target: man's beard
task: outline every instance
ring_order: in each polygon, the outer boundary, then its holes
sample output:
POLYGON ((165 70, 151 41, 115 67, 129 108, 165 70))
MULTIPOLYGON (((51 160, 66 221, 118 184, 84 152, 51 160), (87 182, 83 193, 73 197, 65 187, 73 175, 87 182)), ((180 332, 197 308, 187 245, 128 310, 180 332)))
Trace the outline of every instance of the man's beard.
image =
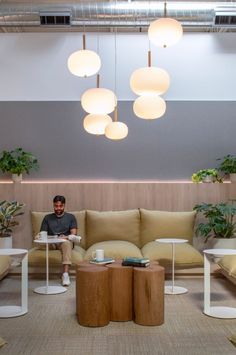
POLYGON ((57 217, 58 216, 59 217, 63 215, 64 214, 64 210, 62 211, 54 211, 57 217))

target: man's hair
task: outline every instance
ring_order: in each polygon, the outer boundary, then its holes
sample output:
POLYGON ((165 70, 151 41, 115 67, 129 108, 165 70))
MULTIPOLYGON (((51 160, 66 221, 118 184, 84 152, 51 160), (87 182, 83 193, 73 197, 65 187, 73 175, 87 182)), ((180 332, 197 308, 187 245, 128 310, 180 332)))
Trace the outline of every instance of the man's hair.
POLYGON ((66 202, 66 201, 65 197, 60 195, 56 195, 53 200, 53 203, 60 202, 63 204, 67 203, 66 202))

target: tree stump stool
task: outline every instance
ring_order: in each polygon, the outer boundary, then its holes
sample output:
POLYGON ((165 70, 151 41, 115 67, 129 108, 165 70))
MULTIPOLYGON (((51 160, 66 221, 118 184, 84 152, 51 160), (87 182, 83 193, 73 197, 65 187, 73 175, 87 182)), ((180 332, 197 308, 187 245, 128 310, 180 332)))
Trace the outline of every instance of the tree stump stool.
POLYGON ((92 264, 88 261, 87 260, 85 261, 81 261, 76 264, 76 266, 77 268, 82 267, 90 267, 95 266, 95 267, 98 265, 92 264))
POLYGON ((105 265, 108 269, 109 273, 109 286, 110 308, 110 321, 128 321, 133 319, 133 268, 129 266, 122 266, 120 261, 114 262, 116 263, 105 265))
POLYGON ((91 267, 91 263, 88 262, 90 261, 82 261, 78 263, 77 262, 76 269, 76 290, 75 288, 76 296, 76 314, 78 319, 78 301, 77 303, 78 297, 78 291, 79 283, 77 282, 78 278, 78 268, 83 267, 91 267))
POLYGON ((133 268, 134 278, 134 319, 135 323, 142 325, 160 325, 164 323, 164 268, 158 265, 153 264, 146 268, 136 267, 133 268))
POLYGON ((110 320, 109 293, 109 287, 108 268, 100 266, 96 266, 82 267, 78 267, 76 277, 76 304, 77 316, 79 324, 85 326, 93 327, 104 326, 108 324, 110 320))

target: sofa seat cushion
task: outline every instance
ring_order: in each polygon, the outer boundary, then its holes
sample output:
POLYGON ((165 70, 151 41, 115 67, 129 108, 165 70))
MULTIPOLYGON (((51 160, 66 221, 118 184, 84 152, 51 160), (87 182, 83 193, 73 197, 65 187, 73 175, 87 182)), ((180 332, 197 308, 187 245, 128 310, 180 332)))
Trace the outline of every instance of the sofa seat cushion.
POLYGON ((157 211, 142 209, 140 209, 141 227, 140 232, 141 246, 143 246, 147 243, 153 241, 158 238, 181 238, 186 239, 192 244, 193 231, 196 213, 195 211, 187 212, 175 212, 157 211))
POLYGON ((226 256, 222 257, 218 263, 219 266, 230 276, 236 278, 236 255, 224 255, 226 256))
MULTIPOLYGON (((86 243, 85 238, 85 225, 86 211, 72 211, 68 213, 70 213, 74 215, 76 219, 78 228, 78 233, 82 238, 80 243, 79 243, 82 248, 84 248, 86 243)), ((52 211, 50 212, 31 212, 32 232, 33 239, 39 233, 42 222, 44 217, 48 214, 52 213, 52 211)))
POLYGON ((8 273, 11 263, 11 258, 8 256, 6 256, 0 255, 0 280, 8 273))
MULTIPOLYGON (((46 252, 47 251, 36 248, 32 248, 29 252, 29 258, 28 260, 29 266, 45 266, 46 264, 46 252)), ((59 250, 49 250, 49 265, 52 266, 61 265, 62 263, 62 258, 61 251, 59 250)), ((84 249, 76 245, 72 251, 72 264, 76 264, 82 261, 85 253, 84 249)))
POLYGON ((105 257, 111 257, 115 259, 123 259, 123 258, 128 256, 133 257, 142 257, 141 251, 140 250, 137 246, 132 243, 125 241, 115 240, 117 241, 106 241, 97 243, 91 246, 86 252, 84 256, 84 260, 91 260, 92 258, 92 253, 97 249, 103 249, 104 251, 105 257))
MULTIPOLYGON (((191 245, 187 243, 175 244, 175 265, 182 267, 190 267, 203 266, 203 257, 200 252, 191 245)), ((171 244, 164 244, 153 241, 148 243, 141 249, 143 256, 150 259, 151 261, 156 260, 162 265, 164 266, 168 265, 172 263, 172 248, 171 244)))
POLYGON ((115 240, 119 240, 128 241, 134 244, 139 247, 140 245, 140 217, 139 210, 129 210, 125 211, 107 211, 103 212, 91 211, 87 211, 86 218, 86 248, 88 248, 95 243, 106 241, 115 240))

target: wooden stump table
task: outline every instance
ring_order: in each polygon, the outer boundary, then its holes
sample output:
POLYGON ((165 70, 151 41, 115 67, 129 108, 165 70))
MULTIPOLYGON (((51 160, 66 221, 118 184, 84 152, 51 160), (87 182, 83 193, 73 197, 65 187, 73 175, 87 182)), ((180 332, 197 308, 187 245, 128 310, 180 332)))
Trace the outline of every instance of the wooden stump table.
POLYGON ((164 323, 164 280, 165 276, 163 267, 154 264, 147 268, 135 267, 133 268, 134 286, 134 319, 135 323, 142 325, 160 325, 164 323))
POLYGON ((78 321, 80 325, 94 327, 107 325, 110 320, 115 321, 128 321, 133 319, 137 324, 144 325, 162 325, 164 321, 164 268, 159 266, 157 262, 152 262, 148 268, 140 267, 122 266, 120 261, 116 261, 115 263, 104 266, 91 264, 88 262, 79 263, 76 275, 76 310, 78 321))
POLYGON ((77 281, 76 290, 76 302, 77 316, 79 324, 85 326, 95 327, 100 326, 104 326, 108 324, 110 320, 109 293, 108 267, 98 266, 94 265, 96 266, 80 267, 77 268, 76 283, 77 281))
POLYGON ((110 321, 128 321, 133 319, 133 268, 128 266, 122 266, 120 262, 114 262, 116 263, 107 265, 109 273, 109 287, 110 309, 110 321))

